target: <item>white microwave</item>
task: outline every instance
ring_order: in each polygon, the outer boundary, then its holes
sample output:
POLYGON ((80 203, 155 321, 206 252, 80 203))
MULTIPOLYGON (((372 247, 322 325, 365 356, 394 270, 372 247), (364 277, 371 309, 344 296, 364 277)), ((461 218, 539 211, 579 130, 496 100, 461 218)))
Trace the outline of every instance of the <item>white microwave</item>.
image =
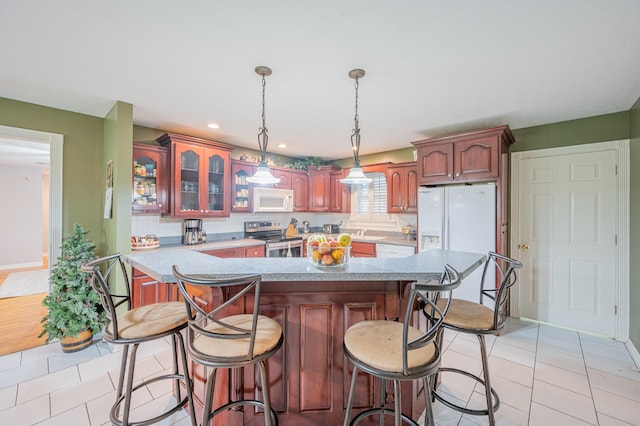
POLYGON ((293 190, 260 187, 254 187, 253 192, 253 212, 293 212, 293 190))

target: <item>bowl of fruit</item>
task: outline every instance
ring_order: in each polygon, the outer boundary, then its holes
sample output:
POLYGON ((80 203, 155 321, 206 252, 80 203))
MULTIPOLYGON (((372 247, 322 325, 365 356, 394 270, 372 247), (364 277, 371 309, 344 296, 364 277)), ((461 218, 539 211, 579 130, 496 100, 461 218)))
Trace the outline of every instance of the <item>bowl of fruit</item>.
POLYGON ((351 241, 351 237, 348 233, 343 233, 334 239, 322 234, 314 234, 309 236, 307 240, 307 259, 314 267, 327 268, 346 267, 349 261, 351 241))

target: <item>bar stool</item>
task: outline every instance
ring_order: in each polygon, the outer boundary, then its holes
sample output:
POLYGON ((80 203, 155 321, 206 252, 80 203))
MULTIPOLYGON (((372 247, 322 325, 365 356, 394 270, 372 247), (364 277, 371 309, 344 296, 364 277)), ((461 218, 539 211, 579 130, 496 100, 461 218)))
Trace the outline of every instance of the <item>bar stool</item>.
POLYGON ((263 408, 266 426, 278 425, 277 415, 270 405, 268 382, 265 361, 279 350, 284 340, 282 329, 278 322, 259 313, 259 306, 261 279, 259 275, 239 277, 232 279, 219 279, 181 274, 175 265, 172 269, 184 298, 189 319, 187 335, 188 349, 192 359, 200 364, 212 368, 207 377, 202 425, 208 425, 212 418, 222 412, 243 405, 250 405, 263 408), (256 364, 259 368, 263 399, 242 399, 228 402, 213 410, 213 402, 216 373, 219 368, 230 369, 248 367, 256 364), (203 287, 213 289, 219 294, 229 294, 226 290, 233 286, 235 288, 231 297, 214 306, 206 306, 202 294, 203 287), (252 313, 245 313, 245 300, 249 300, 253 296, 252 313), (229 314, 234 312, 243 312, 238 314, 229 314))
POLYGON ((432 401, 430 377, 437 372, 440 362, 440 346, 434 341, 449 305, 436 303, 443 293, 449 293, 461 283, 457 271, 447 265, 440 279, 425 283, 412 283, 403 322, 376 320, 361 321, 349 327, 344 336, 344 352, 347 358, 353 365, 353 371, 344 421, 344 426, 356 424, 367 416, 380 414, 380 424, 384 424, 384 415, 394 415, 395 425, 399 426, 403 420, 412 425, 418 426, 417 422, 401 412, 401 381, 423 379, 426 407, 424 425, 435 425, 431 405, 432 401), (367 409, 361 412, 350 421, 357 376, 359 369, 381 379, 381 395, 380 406, 367 409), (426 332, 411 326, 416 303, 420 305, 424 304, 423 312, 429 312, 426 332), (386 408, 386 380, 393 381, 395 409, 386 408))
POLYGON ((192 388, 188 373, 185 347, 181 331, 187 327, 187 315, 182 302, 157 303, 133 309, 131 307, 131 293, 128 275, 120 254, 116 253, 81 265, 82 272, 90 273, 90 282, 93 288, 99 295, 109 321, 102 332, 105 341, 118 345, 124 345, 118 384, 116 400, 110 411, 110 421, 116 425, 146 425, 158 422, 174 414, 186 404, 193 413, 192 388), (132 393, 145 386, 161 380, 173 380, 177 395, 177 403, 153 418, 129 422, 132 393), (173 372, 145 380, 133 386, 137 352, 139 344, 163 338, 168 336, 172 337, 173 372), (108 284, 110 274, 114 272, 113 280, 119 269, 127 284, 125 295, 112 294, 108 284), (176 348, 179 349, 183 373, 179 374, 176 348), (180 382, 184 383, 186 391, 185 397, 181 397, 180 382), (124 409, 121 417, 119 411, 124 402, 124 409))
POLYGON ((522 268, 522 263, 518 261, 498 254, 494 252, 489 252, 483 270, 479 299, 479 303, 454 298, 453 300, 440 299, 437 305, 442 307, 450 301, 450 306, 437 337, 438 344, 442 345, 443 333, 445 329, 455 330, 460 333, 474 334, 479 338, 483 373, 483 378, 461 369, 441 367, 438 372, 452 372, 465 375, 484 385, 487 409, 471 409, 460 406, 444 398, 442 394, 436 391, 438 380, 434 381, 433 397, 447 406, 453 409, 469 415, 487 415, 490 425, 495 425, 495 413, 500 405, 500 400, 496 391, 491 387, 487 353, 486 348, 485 335, 497 335, 502 331, 505 325, 506 313, 506 306, 509 290, 517 281, 516 269, 522 268), (484 296, 490 298, 494 304, 493 309, 482 304, 484 296), (495 275, 491 273, 495 269, 495 275))

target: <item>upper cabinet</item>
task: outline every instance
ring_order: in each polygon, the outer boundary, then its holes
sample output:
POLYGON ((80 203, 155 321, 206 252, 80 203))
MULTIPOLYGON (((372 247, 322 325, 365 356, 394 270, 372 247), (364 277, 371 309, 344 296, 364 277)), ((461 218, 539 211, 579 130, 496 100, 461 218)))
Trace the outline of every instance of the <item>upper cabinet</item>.
POLYGON ((298 170, 291 170, 291 189, 293 190, 294 198, 294 211, 300 212, 309 211, 309 179, 306 171, 298 170))
POLYGON ((343 186, 339 181, 342 176, 342 170, 336 168, 332 166, 326 166, 316 167, 314 166, 308 169, 309 183, 309 211, 320 212, 343 212, 344 207, 343 186))
POLYGON ((231 161, 231 212, 252 212, 252 202, 251 185, 246 179, 254 174, 256 168, 252 165, 244 162, 231 161))
POLYGON ((508 126, 501 126, 492 128, 462 133, 413 142, 417 149, 418 166, 418 184, 425 185, 472 182, 497 180, 500 176, 501 156, 508 152, 508 146, 514 142, 514 138, 508 126))
POLYGON ((387 196, 387 211, 390 213, 413 213, 417 212, 418 185, 418 170, 416 161, 415 162, 399 163, 387 166, 388 181, 387 196))
POLYGON ((333 212, 346 213, 350 212, 350 185, 344 184, 340 181, 346 175, 344 169, 342 170, 335 170, 330 172, 330 202, 329 211, 333 212))
POLYGON ((159 146, 137 143, 133 143, 133 168, 132 213, 168 213, 167 192, 167 169, 166 165, 167 157, 167 149, 159 146))
POLYGON ((169 133, 158 138, 158 142, 164 146, 170 146, 171 158, 170 201, 170 208, 171 216, 187 218, 216 217, 227 217, 230 213, 230 154, 232 147, 223 143, 169 133))

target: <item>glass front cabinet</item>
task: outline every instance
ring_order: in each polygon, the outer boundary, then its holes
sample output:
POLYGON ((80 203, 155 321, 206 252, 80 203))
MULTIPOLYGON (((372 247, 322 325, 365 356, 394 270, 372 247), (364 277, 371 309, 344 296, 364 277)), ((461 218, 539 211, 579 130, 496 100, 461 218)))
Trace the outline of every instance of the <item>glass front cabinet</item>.
POLYGON ((165 148, 152 145, 139 143, 133 143, 133 177, 132 200, 132 213, 168 213, 167 192, 167 184, 166 167, 167 149, 165 148))
POLYGON ((232 147, 222 143, 173 134, 166 134, 157 140, 164 146, 170 146, 171 154, 171 216, 188 218, 211 217, 228 217, 230 212, 229 182, 230 170, 230 154, 232 147))
POLYGON ((231 209, 232 212, 252 212, 252 199, 251 190, 252 188, 246 179, 254 174, 254 165, 244 162, 232 161, 231 168, 231 198, 232 202, 231 209))

